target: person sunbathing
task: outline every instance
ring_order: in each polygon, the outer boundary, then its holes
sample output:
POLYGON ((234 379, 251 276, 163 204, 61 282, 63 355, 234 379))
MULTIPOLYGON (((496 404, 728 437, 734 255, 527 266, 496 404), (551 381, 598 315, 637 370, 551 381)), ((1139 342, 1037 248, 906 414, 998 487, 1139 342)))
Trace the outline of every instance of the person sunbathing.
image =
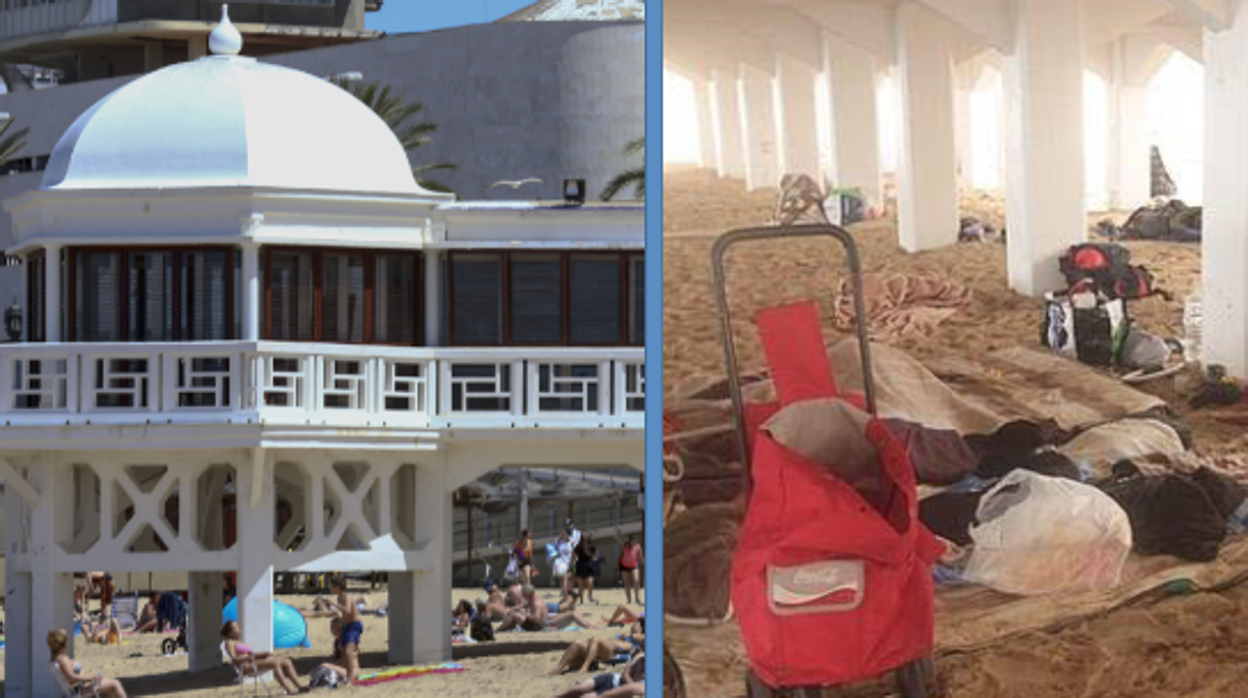
POLYGON ((610 617, 604 616, 602 617, 607 627, 623 627, 630 624, 635 624, 639 619, 644 617, 644 612, 639 614, 634 612, 625 605, 619 605, 610 617))
POLYGON ((564 612, 552 616, 546 603, 542 601, 533 587, 526 584, 521 590, 526 602, 522 608, 512 612, 498 628, 496 632, 504 632, 518 627, 525 631, 534 632, 550 629, 562 629, 575 624, 584 628, 598 628, 575 611, 564 612))
POLYGON ((332 655, 330 661, 322 663, 312 675, 312 685, 335 688, 339 685, 347 682, 348 670, 340 664, 343 653, 341 645, 342 620, 336 617, 330 619, 330 633, 334 639, 332 655))
POLYGON ((160 593, 154 592, 150 596, 148 601, 144 606, 136 622, 135 633, 144 633, 157 632, 160 630, 157 609, 160 597, 160 593))
POLYGON ((644 653, 638 653, 630 660, 620 674, 601 674, 585 680, 560 693, 555 694, 552 698, 579 698, 583 696, 595 696, 599 698, 629 698, 645 695, 644 677, 644 653))
POLYGON ((485 588, 488 594, 485 611, 490 621, 502 621, 507 617, 509 610, 506 600, 502 592, 494 585, 492 581, 487 581, 485 588))
POLYGON ((466 600, 461 600, 452 612, 452 632, 463 634, 467 632, 475 615, 475 611, 472 604, 466 600))
MULTIPOLYGON (((319 596, 313 600, 312 609, 299 611, 306 618, 340 618, 342 614, 337 605, 330 599, 319 596)), ((373 606, 367 594, 362 594, 354 600, 358 614, 372 613, 380 617, 386 616, 388 609, 388 600, 373 606)))
POLYGON ((240 624, 234 621, 229 621, 224 624, 221 630, 221 635, 224 641, 225 652, 235 667, 242 669, 249 675, 258 675, 270 671, 288 695, 308 692, 308 687, 300 685, 298 675, 290 659, 263 652, 257 653, 241 642, 242 633, 240 624))
POLYGON ((619 639, 603 639, 594 637, 584 640, 575 641, 567 648, 555 667, 548 675, 552 676, 561 674, 568 670, 587 673, 595 669, 599 662, 626 661, 634 648, 633 644, 619 639))
POLYGON ((84 640, 90 644, 116 644, 120 643, 121 630, 118 621, 114 618, 109 617, 105 623, 99 624, 92 624, 85 613, 76 618, 84 640))
POLYGON ((102 675, 90 676, 84 674, 82 664, 74 662, 68 655, 69 637, 65 630, 57 629, 49 632, 46 641, 51 654, 51 670, 56 673, 56 680, 74 696, 110 696, 116 698, 128 698, 121 683, 115 679, 105 679, 102 675))

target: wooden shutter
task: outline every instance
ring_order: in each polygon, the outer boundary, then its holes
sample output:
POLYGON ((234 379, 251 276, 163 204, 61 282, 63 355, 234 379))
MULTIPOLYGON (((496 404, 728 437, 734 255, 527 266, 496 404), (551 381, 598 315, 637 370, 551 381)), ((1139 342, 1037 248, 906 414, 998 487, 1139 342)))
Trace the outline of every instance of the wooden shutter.
POLYGON ((618 345, 622 343, 621 328, 622 314, 621 291, 623 276, 619 255, 572 254, 570 261, 569 328, 570 343, 574 345, 618 345))
POLYGON ((26 262, 27 271, 26 304, 26 342, 46 342, 46 280, 47 256, 44 251, 38 251, 28 256, 26 262))
POLYGON ((420 295, 417 288, 419 256, 413 254, 387 253, 375 255, 374 294, 375 342, 380 344, 415 345, 421 335, 419 326, 421 317, 419 305, 420 295))
POLYGON ((362 343, 366 341, 365 324, 367 316, 365 306, 366 274, 365 259, 363 255, 354 253, 323 253, 322 310, 322 341, 345 343, 362 343))
POLYGON ((314 288, 312 254, 304 251, 269 248, 266 252, 266 286, 269 299, 266 323, 268 330, 266 340, 315 342, 313 309, 312 305, 314 288))
POLYGON ((75 339, 82 342, 111 342, 120 341, 121 315, 120 291, 121 269, 121 255, 114 252, 101 252, 87 251, 76 254, 76 278, 74 303, 77 309, 75 339))
POLYGON ((465 346, 487 346, 498 345, 503 342, 503 258, 502 254, 482 253, 453 253, 450 257, 450 300, 451 344, 465 346))
POLYGON ((644 255, 638 254, 629 256, 630 286, 629 313, 629 344, 645 346, 645 272, 644 255))
POLYGON ((559 345, 563 343, 563 309, 562 256, 557 253, 511 253, 509 257, 510 268, 509 281, 510 288, 509 303, 511 335, 508 343, 524 345, 559 345))
POLYGON ((128 273, 127 314, 127 341, 137 342, 160 341, 171 341, 175 339, 173 320, 173 272, 171 251, 143 251, 129 253, 128 273))
POLYGON ((181 315, 182 327, 181 340, 186 341, 213 341, 230 339, 233 334, 232 302, 233 266, 233 250, 215 250, 194 250, 183 253, 181 273, 181 315))

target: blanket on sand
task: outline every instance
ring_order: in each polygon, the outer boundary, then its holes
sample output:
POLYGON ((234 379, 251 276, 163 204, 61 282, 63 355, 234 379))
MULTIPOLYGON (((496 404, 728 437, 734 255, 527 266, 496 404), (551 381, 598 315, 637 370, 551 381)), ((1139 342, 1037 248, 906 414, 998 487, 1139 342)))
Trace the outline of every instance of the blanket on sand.
MULTIPOLYGON (((876 338, 921 338, 930 336, 938 325, 971 301, 971 290, 954 282, 938 277, 871 273, 863 275, 863 289, 866 317, 871 335, 876 338)), ((852 290, 848 280, 842 280, 833 305, 833 326, 842 331, 850 331, 856 326, 852 290)))

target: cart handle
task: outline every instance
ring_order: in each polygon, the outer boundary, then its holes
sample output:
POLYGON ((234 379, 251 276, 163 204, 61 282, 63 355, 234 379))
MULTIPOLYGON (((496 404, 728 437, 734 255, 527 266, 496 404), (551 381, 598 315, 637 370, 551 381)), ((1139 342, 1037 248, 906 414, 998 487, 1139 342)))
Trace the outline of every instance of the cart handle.
POLYGON ((749 228, 733 230, 723 234, 716 239, 712 248, 712 275, 716 299, 721 321, 723 349, 733 409, 737 444, 743 464, 748 468, 750 463, 743 396, 725 278, 724 259, 728 248, 742 242, 764 240, 829 236, 841 243, 846 253, 853 292, 854 311, 863 373, 864 395, 868 412, 873 415, 877 414, 868 334, 865 321, 865 306, 863 298, 861 262, 857 246, 851 235, 840 227, 824 224, 749 228))

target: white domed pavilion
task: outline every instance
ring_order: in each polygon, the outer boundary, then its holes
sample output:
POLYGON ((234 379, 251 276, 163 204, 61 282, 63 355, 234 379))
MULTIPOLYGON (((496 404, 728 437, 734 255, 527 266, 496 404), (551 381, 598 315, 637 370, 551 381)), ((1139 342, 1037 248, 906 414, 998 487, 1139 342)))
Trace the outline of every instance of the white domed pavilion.
POLYGON ((473 203, 417 187, 404 150, 385 123, 349 93, 318 77, 236 56, 241 39, 225 19, 210 41, 217 54, 148 74, 105 97, 74 123, 55 148, 41 188, 5 202, 27 278, 27 342, 0 346, 0 471, 6 486, 6 631, 11 641, 5 652, 5 695, 50 695, 53 687, 40 641, 50 629, 71 627, 73 573, 189 571, 191 671, 218 667, 222 573, 236 573, 244 641, 258 651, 271 648, 275 573, 387 571, 390 584, 389 658, 392 663, 425 663, 450 659, 446 614, 451 605, 451 492, 493 469, 518 466, 643 467, 643 214, 641 206, 528 201, 473 203))

